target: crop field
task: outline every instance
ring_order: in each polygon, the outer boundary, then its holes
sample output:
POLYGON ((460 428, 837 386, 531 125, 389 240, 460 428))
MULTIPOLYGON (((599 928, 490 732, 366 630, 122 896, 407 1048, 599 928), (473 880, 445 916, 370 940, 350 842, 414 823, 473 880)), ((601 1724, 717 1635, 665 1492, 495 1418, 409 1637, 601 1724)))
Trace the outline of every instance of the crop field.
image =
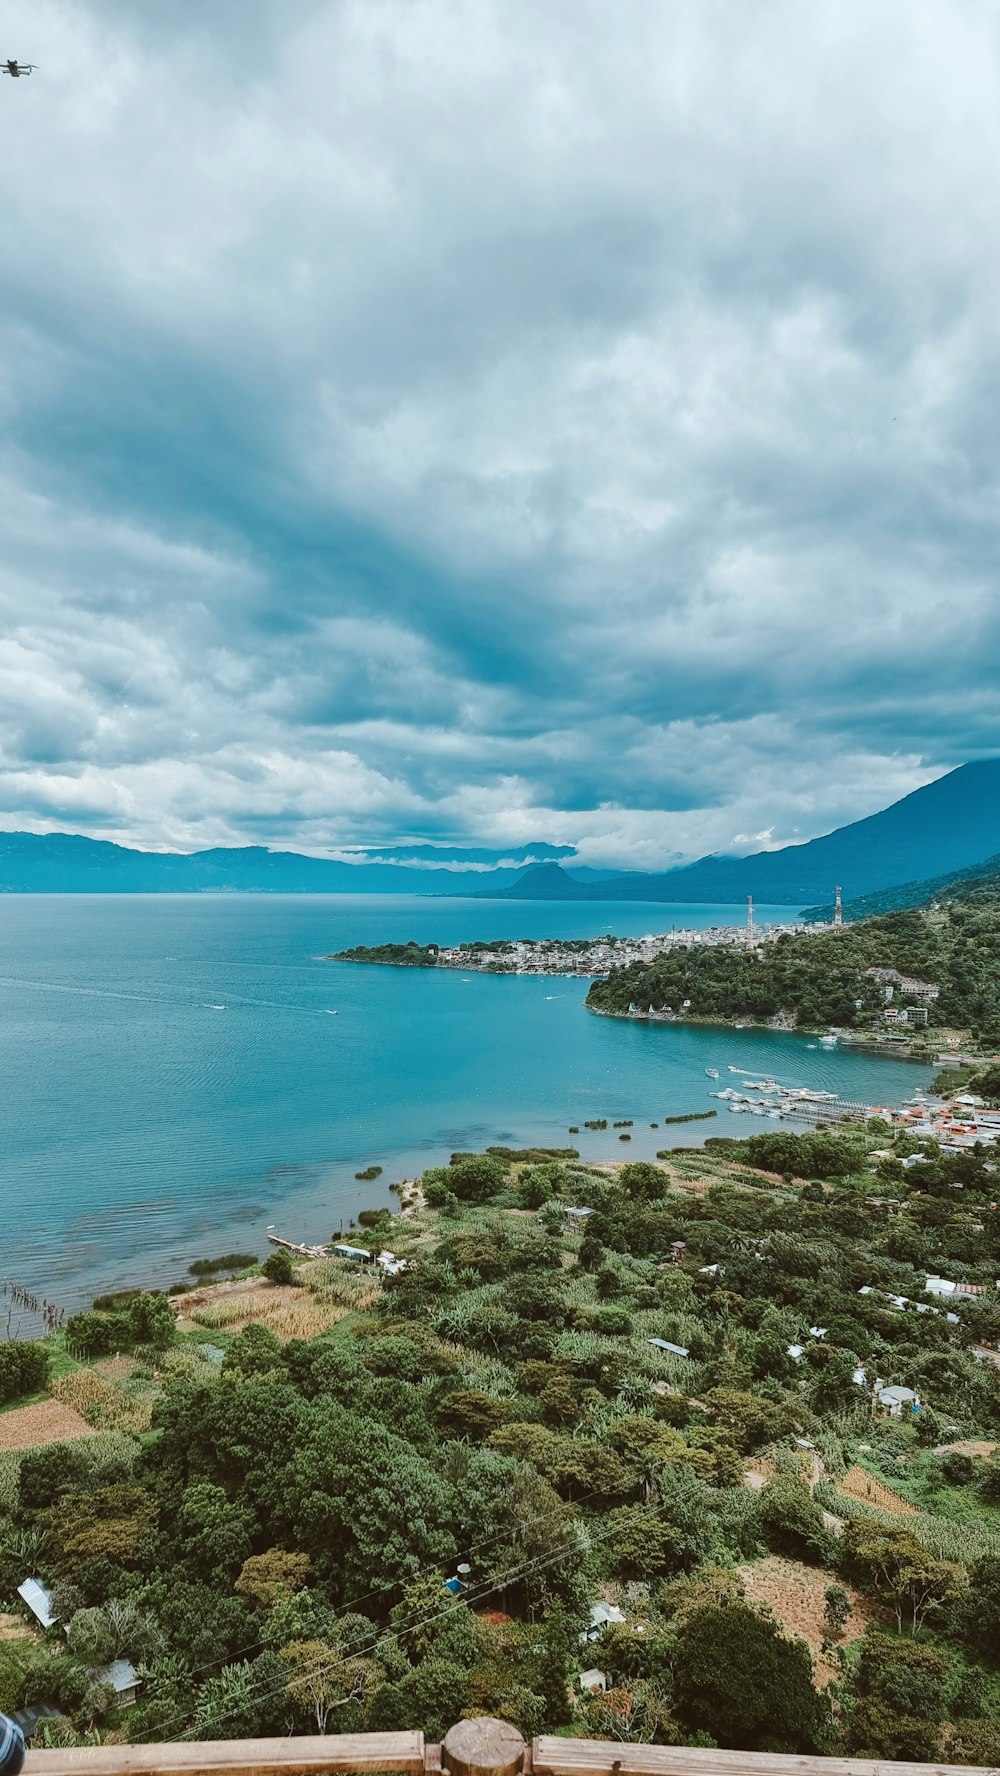
MULTIPOLYGON (((814 1659, 816 1686, 821 1687, 837 1674, 837 1667, 822 1654, 822 1646, 825 1636, 825 1591, 834 1581, 834 1575, 822 1569, 780 1556, 771 1556, 737 1568, 749 1602, 769 1608, 787 1633, 805 1639, 814 1659)), ((853 1604, 842 1637, 842 1644, 862 1635, 873 1613, 872 1605, 849 1586, 844 1585, 853 1604)))
POLYGON ((861 1466, 855 1464, 838 1484, 838 1492, 863 1503, 871 1504, 900 1516, 919 1516, 918 1508, 869 1473, 861 1466))
POLYGON ((84 1367, 55 1380, 51 1389, 54 1399, 77 1413, 96 1429, 140 1435, 149 1428, 155 1391, 151 1389, 129 1393, 95 1369, 84 1367))
POLYGON ((95 1430, 73 1407, 53 1398, 0 1414, 0 1450, 7 1451, 20 1450, 93 1435, 95 1430))
POLYGON ((323 1299, 312 1291, 276 1285, 266 1285, 264 1289, 243 1288, 209 1299, 198 1305, 185 1304, 185 1316, 196 1325, 214 1331, 236 1333, 251 1324, 263 1325, 283 1341, 316 1337, 347 1316, 349 1306, 323 1299))

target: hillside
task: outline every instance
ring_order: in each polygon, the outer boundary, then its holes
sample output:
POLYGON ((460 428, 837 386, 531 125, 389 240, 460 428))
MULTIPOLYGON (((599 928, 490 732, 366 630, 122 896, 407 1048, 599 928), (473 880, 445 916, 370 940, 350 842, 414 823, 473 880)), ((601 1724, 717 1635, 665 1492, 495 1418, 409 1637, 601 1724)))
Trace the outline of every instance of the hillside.
POLYGON ((925 1007, 929 1026, 977 1029, 984 1042, 1000 1043, 1000 875, 965 884, 965 894, 938 908, 906 909, 857 922, 842 931, 787 935, 753 949, 709 947, 668 951, 649 963, 634 962, 593 983, 586 999, 591 1009, 626 1016, 630 1007, 677 1013, 686 1004, 685 1016, 767 1020, 781 1018, 814 1028, 829 1024, 856 1029, 884 1026, 886 984, 865 971, 884 968, 939 988, 936 999, 894 983, 892 1002, 897 1014, 911 1005, 925 1007))
MULTIPOLYGON (((1000 854, 964 869, 928 879, 906 883, 871 894, 843 901, 842 909, 845 920, 854 921, 876 915, 923 905, 940 898, 967 898, 978 882, 1000 876, 1000 854)), ((832 898, 825 904, 804 909, 801 916, 807 921, 828 922, 833 918, 834 907, 832 898)))
POLYGON ((395 1275, 330 1255, 296 1263, 280 1251, 236 1281, 179 1294, 106 1296, 41 1342, 1 1346, 0 1605, 9 1612, 0 1668, 3 1706, 48 1705, 39 1746, 409 1729, 436 1740, 463 1715, 499 1715, 522 1730, 669 1744, 997 1766, 1000 1756, 1000 1371, 988 1357, 999 1335, 1000 1230, 989 1210, 995 1178, 977 1154, 903 1167, 914 1139, 852 1126, 832 1135, 764 1135, 614 1168, 586 1166, 574 1150, 461 1154, 424 1176, 404 1215, 366 1210, 362 1245, 389 1245, 405 1264, 395 1275), (141 1679, 136 1705, 121 1713, 93 1667, 113 1655, 131 1660, 141 1679), (27 1560, 51 1593, 55 1626, 32 1634, 17 1593, 27 1560), (929 1270, 971 1288, 948 1313, 925 1289, 929 1270), (39 1448, 41 1412, 65 1440, 39 1448), (583 1681, 595 1667, 607 1678, 606 1694, 583 1681))
POLYGON ((838 882, 852 897, 973 867, 1000 852, 1000 759, 968 763, 880 812, 807 843, 741 857, 713 856, 658 874, 629 874, 599 885, 577 883, 571 887, 566 872, 557 865, 528 871, 505 892, 504 898, 558 899, 560 881, 567 898, 705 903, 739 902, 749 894, 764 903, 792 905, 832 901, 832 890, 838 882))

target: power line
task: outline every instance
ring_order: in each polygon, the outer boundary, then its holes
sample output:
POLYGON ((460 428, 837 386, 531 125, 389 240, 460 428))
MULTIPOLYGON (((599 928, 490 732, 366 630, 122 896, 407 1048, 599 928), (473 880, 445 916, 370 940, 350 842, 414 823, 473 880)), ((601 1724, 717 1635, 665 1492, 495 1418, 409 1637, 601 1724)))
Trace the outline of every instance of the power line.
MULTIPOLYGON (((540 1571, 567 1557, 572 1550, 564 1547, 551 1555, 539 1556, 471 1596, 455 1599, 441 1610, 403 1628, 379 1635, 377 1640, 323 1666, 317 1666, 311 1674, 314 1678, 328 1675, 347 1664, 376 1650, 379 1644, 386 1640, 398 1641, 437 1621, 441 1620, 459 1608, 481 1601, 523 1578, 533 1571, 540 1571)), ((236 1709, 210 1716, 199 1726, 216 1725, 231 1718, 249 1703, 260 1705, 285 1693, 286 1685, 278 1689, 245 1696, 236 1709)), ((601 1545, 615 1533, 609 1526, 603 1535, 590 1536, 591 1546, 601 1545)), ((648 1508, 661 1513, 668 1507, 664 1500, 660 1505, 648 1508)))

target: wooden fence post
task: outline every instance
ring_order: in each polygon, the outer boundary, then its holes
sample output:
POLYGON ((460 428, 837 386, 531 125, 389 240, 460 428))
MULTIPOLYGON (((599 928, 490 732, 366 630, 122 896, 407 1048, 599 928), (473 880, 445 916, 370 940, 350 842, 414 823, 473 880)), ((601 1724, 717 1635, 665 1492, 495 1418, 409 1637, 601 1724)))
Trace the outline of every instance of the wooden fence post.
POLYGON ((442 1765, 450 1776, 519 1776, 524 1768, 527 1748, 522 1735, 511 1723, 487 1717, 478 1717, 459 1722, 448 1731, 441 1748, 442 1765))

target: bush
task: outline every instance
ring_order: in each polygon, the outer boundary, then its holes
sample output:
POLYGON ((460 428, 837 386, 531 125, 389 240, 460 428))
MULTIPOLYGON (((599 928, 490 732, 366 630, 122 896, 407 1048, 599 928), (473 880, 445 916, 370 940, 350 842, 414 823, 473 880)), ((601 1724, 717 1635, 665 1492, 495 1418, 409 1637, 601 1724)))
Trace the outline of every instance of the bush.
POLYGON ((485 1203, 504 1189, 507 1175, 507 1165, 497 1157, 474 1155, 455 1155, 450 1167, 430 1169, 423 1176, 423 1186, 427 1204, 432 1207, 443 1207, 447 1196, 462 1202, 485 1203))
POLYGON ((763 1538, 774 1551, 821 1564, 832 1560, 834 1553, 834 1540, 824 1524, 822 1508, 817 1504, 807 1486, 790 1475, 778 1474, 768 1480, 760 1493, 758 1509, 758 1520, 763 1538))
POLYGON ((288 1286, 294 1282, 294 1269, 290 1253, 280 1248, 276 1248, 269 1255, 262 1267, 264 1276, 273 1284, 288 1286))
POLYGON ((42 1389, 47 1383, 49 1371, 49 1356, 43 1345, 37 1341, 10 1341, 0 1344, 0 1403, 6 1403, 42 1389))

